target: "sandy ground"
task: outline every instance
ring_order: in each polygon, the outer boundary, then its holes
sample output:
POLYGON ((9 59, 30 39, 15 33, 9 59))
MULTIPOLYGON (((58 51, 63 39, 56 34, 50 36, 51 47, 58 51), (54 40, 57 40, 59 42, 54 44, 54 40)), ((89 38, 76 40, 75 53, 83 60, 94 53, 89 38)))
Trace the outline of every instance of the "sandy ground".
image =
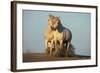
POLYGON ((34 62, 47 61, 55 61, 68 60, 78 60, 91 59, 91 57, 89 56, 82 56, 76 55, 72 57, 59 57, 47 56, 46 54, 42 53, 23 53, 23 62, 34 62))

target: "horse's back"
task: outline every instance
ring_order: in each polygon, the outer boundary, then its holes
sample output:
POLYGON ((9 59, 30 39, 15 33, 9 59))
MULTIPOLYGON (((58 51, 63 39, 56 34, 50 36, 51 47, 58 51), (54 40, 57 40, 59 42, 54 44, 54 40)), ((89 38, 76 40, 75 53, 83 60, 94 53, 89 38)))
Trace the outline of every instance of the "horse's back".
POLYGON ((72 35, 71 30, 65 27, 63 27, 63 34, 64 40, 69 41, 71 41, 72 37, 72 35))

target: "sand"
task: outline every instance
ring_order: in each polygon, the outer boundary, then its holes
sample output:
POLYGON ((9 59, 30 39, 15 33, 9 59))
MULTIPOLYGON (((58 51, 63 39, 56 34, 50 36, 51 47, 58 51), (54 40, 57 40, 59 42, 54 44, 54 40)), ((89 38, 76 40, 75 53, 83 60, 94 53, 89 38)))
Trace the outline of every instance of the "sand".
POLYGON ((43 53, 23 53, 23 62, 35 62, 48 61, 56 61, 67 60, 65 61, 70 60, 82 60, 91 59, 91 57, 89 56, 84 56, 76 55, 72 57, 59 57, 49 56, 43 53))

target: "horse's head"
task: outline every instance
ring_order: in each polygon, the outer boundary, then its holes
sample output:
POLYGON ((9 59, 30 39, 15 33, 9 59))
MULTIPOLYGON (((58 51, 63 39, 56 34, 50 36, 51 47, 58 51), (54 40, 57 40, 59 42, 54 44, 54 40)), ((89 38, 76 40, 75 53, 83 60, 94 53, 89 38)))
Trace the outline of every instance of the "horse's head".
POLYGON ((56 16, 50 15, 49 14, 48 20, 48 24, 50 27, 50 28, 54 30, 58 28, 57 27, 61 24, 60 22, 60 18, 56 16))

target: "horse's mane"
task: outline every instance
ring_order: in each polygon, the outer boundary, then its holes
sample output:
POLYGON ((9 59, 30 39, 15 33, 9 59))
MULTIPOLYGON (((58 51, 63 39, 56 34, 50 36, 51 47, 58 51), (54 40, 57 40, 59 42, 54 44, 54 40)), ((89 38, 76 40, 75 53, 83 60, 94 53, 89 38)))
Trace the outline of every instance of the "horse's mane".
MULTIPOLYGON (((57 26, 58 31, 62 31, 64 29, 60 19, 60 17, 56 16, 50 14, 48 18, 48 19, 57 18, 58 22, 58 28, 57 26)), ((48 22, 48 24, 49 24, 49 23, 48 22)), ((50 27, 50 26, 49 25, 49 27, 50 27)))
POLYGON ((57 29, 60 31, 64 30, 63 29, 63 26, 61 22, 60 17, 59 20, 58 24, 59 24, 57 29))

